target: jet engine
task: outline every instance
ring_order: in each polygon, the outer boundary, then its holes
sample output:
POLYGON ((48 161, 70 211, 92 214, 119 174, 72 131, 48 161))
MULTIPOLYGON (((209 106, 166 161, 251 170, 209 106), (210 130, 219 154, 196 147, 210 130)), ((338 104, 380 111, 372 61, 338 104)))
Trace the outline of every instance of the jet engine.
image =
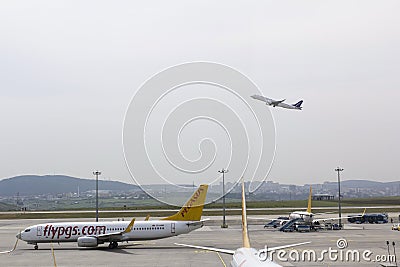
POLYGON ((78 246, 81 247, 97 247, 99 243, 97 238, 95 237, 79 237, 77 240, 78 246))

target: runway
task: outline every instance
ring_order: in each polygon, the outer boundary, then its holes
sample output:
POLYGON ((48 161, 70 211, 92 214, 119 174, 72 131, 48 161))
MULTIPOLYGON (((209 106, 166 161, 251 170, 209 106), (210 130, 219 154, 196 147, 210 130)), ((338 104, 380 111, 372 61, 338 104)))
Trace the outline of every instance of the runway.
MULTIPOLYGON (((228 267, 232 256, 205 251, 175 246, 174 243, 181 243, 219 247, 233 250, 241 246, 241 231, 238 216, 228 217, 229 229, 221 229, 218 224, 217 218, 212 218, 214 222, 188 234, 160 240, 141 242, 131 242, 121 244, 119 249, 110 250, 104 245, 94 248, 78 248, 76 243, 53 244, 54 248, 54 256, 57 266, 208 266, 223 266, 222 259, 228 267)), ((264 230, 261 224, 250 224, 249 229, 250 239, 252 247, 259 249, 286 244, 309 241, 313 243, 296 248, 297 253, 301 254, 304 250, 315 250, 317 260, 293 260, 296 253, 292 252, 292 259, 288 255, 291 250, 287 249, 287 255, 279 260, 275 254, 274 259, 284 266, 379 266, 378 262, 364 261, 361 254, 367 250, 371 251, 370 260, 376 260, 375 255, 388 255, 386 240, 400 244, 400 232, 391 230, 391 224, 369 224, 361 225, 345 224, 345 230, 335 231, 324 231, 308 233, 284 233, 274 230, 264 230), (349 250, 359 250, 361 261, 346 261, 345 257, 341 260, 338 252, 338 260, 330 259, 326 253, 323 260, 318 261, 322 251, 330 249, 340 251, 336 245, 339 238, 346 239, 348 246, 342 249, 344 254, 349 250)), ((15 251, 8 254, 0 254, 0 266, 54 266, 53 258, 50 244, 39 244, 39 250, 34 250, 32 245, 28 245, 20 240, 15 251)), ((50 221, 48 220, 0 220, 0 251, 10 250, 15 242, 15 235, 26 227, 35 224, 50 221)), ((79 219, 79 221, 85 221, 94 219, 79 219)), ((391 246, 389 251, 394 252, 391 246)))

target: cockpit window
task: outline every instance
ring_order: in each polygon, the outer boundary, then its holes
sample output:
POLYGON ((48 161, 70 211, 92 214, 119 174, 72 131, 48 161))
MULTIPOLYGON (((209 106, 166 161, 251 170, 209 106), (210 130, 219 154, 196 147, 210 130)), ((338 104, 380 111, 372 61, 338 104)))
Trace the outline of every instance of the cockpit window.
POLYGON ((25 232, 28 232, 32 229, 25 229, 24 233, 25 232))

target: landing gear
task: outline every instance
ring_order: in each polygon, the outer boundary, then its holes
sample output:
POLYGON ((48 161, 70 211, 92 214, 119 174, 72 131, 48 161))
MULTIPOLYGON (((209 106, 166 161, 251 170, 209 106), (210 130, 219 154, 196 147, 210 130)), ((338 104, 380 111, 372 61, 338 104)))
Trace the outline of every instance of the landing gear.
POLYGON ((111 249, 113 249, 118 247, 118 242, 113 241, 112 243, 111 241, 108 247, 111 249))
POLYGON ((34 247, 35 250, 38 250, 38 246, 37 243, 34 247))

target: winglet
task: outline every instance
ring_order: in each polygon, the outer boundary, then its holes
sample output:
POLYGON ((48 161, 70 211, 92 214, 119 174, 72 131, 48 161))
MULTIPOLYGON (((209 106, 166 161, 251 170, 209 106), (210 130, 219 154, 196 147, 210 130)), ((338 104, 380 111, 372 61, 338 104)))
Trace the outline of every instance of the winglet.
POLYGON ((308 202, 307 212, 310 213, 311 213, 311 209, 312 195, 312 187, 310 184, 310 188, 308 202))
POLYGON ((242 231, 243 247, 246 248, 251 248, 250 243, 248 235, 247 218, 246 206, 245 191, 244 180, 242 177, 242 231))
POLYGON ((364 216, 366 212, 366 208, 365 208, 361 216, 362 218, 364 216))
POLYGON ((162 219, 163 220, 186 221, 200 221, 202 214, 207 192, 208 186, 207 184, 202 184, 193 194, 189 200, 186 203, 180 210, 180 211, 173 215, 162 219))
POLYGON ((122 233, 127 233, 131 232, 133 226, 135 221, 135 219, 134 217, 127 227, 122 233))
POLYGON ((148 214, 145 219, 145 221, 148 221, 150 217, 150 214, 148 214))

